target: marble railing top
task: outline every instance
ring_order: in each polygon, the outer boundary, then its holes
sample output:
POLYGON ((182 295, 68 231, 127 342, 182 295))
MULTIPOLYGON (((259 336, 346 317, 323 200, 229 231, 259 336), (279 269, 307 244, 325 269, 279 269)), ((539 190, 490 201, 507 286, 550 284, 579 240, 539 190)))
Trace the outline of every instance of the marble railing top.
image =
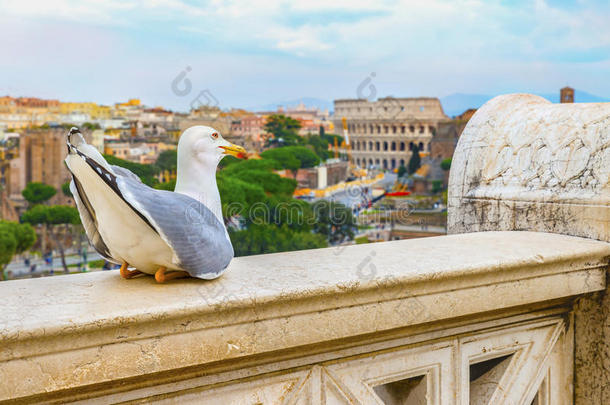
POLYGON ((239 309, 251 310, 252 321, 257 320, 265 307, 274 306, 274 315, 333 308, 382 300, 386 290, 389 299, 429 294, 458 288, 469 288, 481 284, 497 283, 551 273, 561 273, 606 265, 610 254, 610 244, 582 238, 546 233, 524 232, 481 232, 410 240, 235 258, 224 275, 217 280, 207 281, 194 279, 174 281, 160 285, 150 276, 124 281, 116 271, 98 272, 56 277, 0 282, 2 309, 0 313, 0 337, 10 340, 119 326, 127 322, 144 322, 239 309))
POLYGON ((558 233, 601 240, 610 241, 610 103, 552 103, 538 96, 527 94, 511 94, 496 97, 488 102, 475 113, 462 133, 452 160, 449 182, 448 215, 448 233, 519 230, 558 233))
MULTIPOLYGON (((178 280, 160 286, 150 276, 124 281, 116 271, 1 282, 2 309, 0 316, 0 400, 20 398, 35 402, 55 391, 81 388, 88 385, 106 383, 147 374, 165 372, 256 355, 256 359, 276 358, 278 351, 294 356, 301 352, 293 348, 324 347, 328 351, 336 342, 417 325, 425 328, 429 323, 513 308, 531 308, 530 304, 550 305, 557 300, 604 289, 606 270, 610 256, 610 243, 556 234, 525 232, 483 232, 438 237, 236 258, 222 277, 214 281, 178 280)), ((226 367, 239 367, 239 362, 226 362, 226 367)))

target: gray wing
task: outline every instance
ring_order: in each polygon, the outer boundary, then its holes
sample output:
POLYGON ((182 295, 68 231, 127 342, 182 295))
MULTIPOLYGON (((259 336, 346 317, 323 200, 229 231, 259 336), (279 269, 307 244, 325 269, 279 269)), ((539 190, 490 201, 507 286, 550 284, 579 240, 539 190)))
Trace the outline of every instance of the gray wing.
POLYGON ((117 177, 117 186, 126 202, 147 219, 149 223, 159 234, 175 253, 175 261, 178 266, 188 272, 191 276, 206 279, 212 279, 218 277, 229 264, 234 254, 232 245, 226 233, 226 228, 206 206, 195 199, 179 193, 153 189, 130 177, 117 177))
POLYGON ((100 235, 97 228, 97 222, 95 212, 78 181, 74 175, 70 185, 70 189, 73 196, 82 221, 82 223, 88 238, 92 245, 98 253, 108 261, 120 264, 117 260, 111 257, 110 252, 100 235))
POLYGON ((133 179, 138 181, 141 182, 141 179, 135 174, 129 170, 120 166, 114 165, 110 165, 110 166, 116 175, 125 177, 133 179))

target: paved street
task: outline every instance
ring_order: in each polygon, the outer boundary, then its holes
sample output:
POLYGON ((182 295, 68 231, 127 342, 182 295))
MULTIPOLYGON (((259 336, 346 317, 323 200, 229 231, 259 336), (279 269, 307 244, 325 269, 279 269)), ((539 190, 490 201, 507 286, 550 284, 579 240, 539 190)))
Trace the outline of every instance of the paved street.
MULTIPOLYGON (((45 261, 41 258, 30 258, 30 266, 26 266, 23 259, 15 260, 8 265, 5 271, 11 274, 10 278, 17 278, 29 275, 38 275, 46 271, 50 271, 51 267, 45 263, 45 261), (36 265, 36 270, 32 273, 29 267, 34 264, 36 265)), ((53 272, 64 272, 60 256, 53 256, 53 272)), ((74 254, 66 255, 66 262, 68 265, 77 264, 82 261, 82 257, 74 254)), ((90 261, 101 259, 101 255, 92 250, 87 252, 87 260, 90 261)), ((70 268, 71 271, 76 271, 78 268, 70 268)))
POLYGON ((396 174, 390 173, 385 173, 384 178, 373 184, 368 186, 356 186, 348 187, 335 193, 330 196, 325 198, 325 200, 338 202, 350 207, 358 209, 358 213, 362 209, 367 208, 368 203, 372 198, 372 190, 373 186, 382 187, 386 188, 389 186, 393 185, 396 179, 396 174))

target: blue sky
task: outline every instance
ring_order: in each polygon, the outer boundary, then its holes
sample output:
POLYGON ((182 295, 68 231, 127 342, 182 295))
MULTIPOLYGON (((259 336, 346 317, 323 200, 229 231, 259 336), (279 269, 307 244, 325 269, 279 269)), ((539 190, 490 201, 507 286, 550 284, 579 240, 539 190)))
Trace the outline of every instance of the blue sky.
POLYGON ((147 104, 187 110, 193 98, 206 88, 223 107, 250 107, 303 97, 327 99, 357 97, 357 87, 374 72, 372 80, 378 96, 444 96, 455 93, 497 94, 511 92, 553 93, 565 85, 610 98, 610 1, 478 1, 474 0, 380 1, 343 0, 273 1, 224 1, 159 0, 139 1, 103 0, 20 0, 0 2, 0 94, 36 96, 74 101, 95 101, 106 104, 138 96, 147 104), (172 81, 187 68, 192 91, 183 97, 172 92, 172 81))

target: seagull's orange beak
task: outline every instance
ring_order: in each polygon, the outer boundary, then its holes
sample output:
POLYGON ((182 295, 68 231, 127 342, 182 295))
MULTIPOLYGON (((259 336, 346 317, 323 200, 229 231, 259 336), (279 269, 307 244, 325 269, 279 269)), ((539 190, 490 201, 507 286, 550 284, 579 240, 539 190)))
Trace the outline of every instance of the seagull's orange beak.
POLYGON ((226 155, 230 155, 240 159, 247 159, 247 154, 246 150, 242 147, 237 145, 232 144, 229 146, 219 146, 224 150, 223 154, 226 155))

